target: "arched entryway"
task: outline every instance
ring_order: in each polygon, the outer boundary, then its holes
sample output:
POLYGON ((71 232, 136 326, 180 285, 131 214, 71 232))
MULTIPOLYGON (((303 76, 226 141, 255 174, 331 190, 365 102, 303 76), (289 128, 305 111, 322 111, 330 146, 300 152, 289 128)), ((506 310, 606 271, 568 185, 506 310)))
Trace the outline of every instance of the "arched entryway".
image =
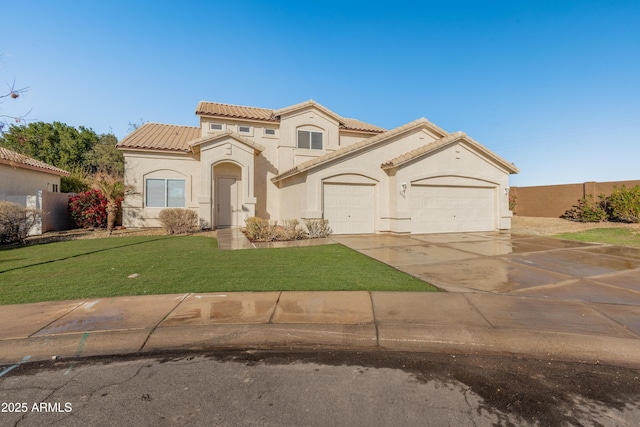
POLYGON ((241 167, 234 163, 228 162, 224 162, 213 165, 213 193, 212 216, 215 228, 223 228, 236 227, 241 224, 242 204, 242 171, 241 167))

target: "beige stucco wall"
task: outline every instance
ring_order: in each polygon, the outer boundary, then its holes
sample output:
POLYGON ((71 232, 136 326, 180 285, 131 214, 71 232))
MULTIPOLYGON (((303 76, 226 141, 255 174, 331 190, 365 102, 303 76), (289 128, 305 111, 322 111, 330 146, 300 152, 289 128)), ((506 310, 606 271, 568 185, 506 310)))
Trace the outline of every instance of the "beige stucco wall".
MULTIPOLYGON (((242 226, 247 217, 255 216, 256 197, 254 192, 256 179, 255 162, 255 149, 229 136, 214 142, 203 144, 200 148, 200 188, 197 200, 200 207, 200 214, 209 226, 216 225, 216 220, 211 209, 215 200, 215 193, 214 176, 232 176, 238 179, 239 190, 238 195, 239 209, 237 210, 234 224, 242 226)), ((259 178, 264 180, 264 175, 259 178)))
POLYGON ((299 164, 340 148, 339 143, 339 125, 338 121, 315 108, 311 106, 305 108, 287 113, 281 117, 278 167, 280 171, 285 171, 299 164), (305 130, 309 130, 323 133, 323 150, 311 149, 297 149, 297 129, 305 130))
POLYGON ((60 187, 60 176, 44 172, 12 166, 4 164, 0 164, 0 199, 2 195, 35 195, 37 191, 53 191, 53 184, 58 185, 58 192, 60 187))
POLYGON ((425 131, 415 131, 410 134, 397 136, 377 145, 367 151, 360 151, 349 157, 344 157, 326 164, 321 168, 311 170, 306 174, 306 178, 303 182, 297 177, 286 179, 281 184, 280 202, 283 219, 304 218, 321 218, 323 209, 322 202, 323 182, 339 175, 356 175, 367 181, 376 183, 375 193, 377 210, 375 224, 375 231, 383 231, 383 225, 380 218, 389 216, 389 206, 390 198, 389 194, 388 175, 379 165, 400 155, 427 144, 435 140, 434 136, 425 131))
MULTIPOLYGON (((497 192, 495 229, 510 229, 511 213, 508 209, 508 197, 505 192, 509 184, 509 173, 505 170, 490 162, 463 142, 460 142, 449 146, 430 155, 404 165, 396 171, 396 184, 389 190, 398 193, 402 183, 407 183, 407 188, 404 197, 400 194, 397 198, 397 218, 410 218, 410 209, 411 187, 417 185, 444 185, 478 187, 495 187, 497 192)), ((407 224, 398 225, 406 230, 407 224)))
POLYGON ((278 199, 278 189, 271 181, 272 177, 278 174, 278 152, 280 131, 278 123, 268 123, 253 121, 221 120, 205 117, 201 117, 201 124, 202 136, 208 136, 215 135, 221 131, 210 131, 210 123, 219 123, 224 125, 223 131, 228 130, 238 133, 243 137, 263 146, 265 150, 257 155, 254 162, 255 174, 253 175, 255 204, 255 215, 266 219, 277 217, 279 208, 278 199), (237 129, 239 125, 251 127, 251 132, 240 134, 237 129), (272 129, 276 132, 275 136, 265 134, 264 129, 272 129))
POLYGON ((282 115, 280 123, 266 123, 258 121, 225 119, 201 117, 200 124, 202 136, 210 136, 222 132, 210 129, 210 123, 223 124, 223 131, 232 131, 264 147, 264 151, 255 156, 254 163, 255 172, 253 176, 255 204, 255 215, 267 219, 278 219, 287 218, 286 213, 281 212, 280 194, 281 190, 270 180, 276 175, 306 161, 375 135, 352 131, 340 132, 338 121, 312 106, 282 115), (297 149, 297 129, 319 131, 323 132, 323 150, 297 149), (240 133, 238 126, 251 126, 251 133, 240 133), (276 130, 276 135, 267 135, 263 132, 265 128, 276 130))
POLYGON ((161 225, 158 219, 159 213, 164 208, 149 208, 145 206, 145 188, 144 184, 146 178, 170 178, 185 179, 185 207, 200 212, 197 197, 200 191, 200 174, 199 163, 195 155, 189 154, 159 153, 124 151, 125 165, 125 184, 129 189, 126 194, 123 204, 123 226, 128 227, 160 227, 161 225))
POLYGON ((461 143, 446 147, 437 152, 401 166, 398 170, 388 173, 379 166, 384 162, 434 141, 436 137, 425 130, 420 130, 409 134, 401 135, 365 152, 361 151, 355 156, 328 163, 321 168, 284 180, 281 184, 280 198, 282 219, 305 218, 321 218, 323 209, 323 183, 328 182, 365 183, 375 183, 376 210, 375 232, 411 232, 411 215, 409 201, 411 184, 429 178, 445 177, 441 183, 448 185, 470 185, 473 181, 482 186, 495 186, 499 195, 496 208, 497 215, 495 229, 510 228, 510 215, 507 198, 503 193, 508 185, 509 174, 461 143), (407 191, 401 195, 401 185, 404 181, 408 185, 407 191))
POLYGON ((363 140, 364 139, 368 139, 377 135, 363 134, 365 133, 360 134, 354 133, 341 132, 340 135, 340 144, 339 142, 341 148, 363 140))
POLYGON ((201 117, 202 136, 214 136, 221 131, 210 130, 210 122, 225 124, 222 131, 231 131, 264 147, 262 152, 230 136, 218 138, 198 146, 195 154, 174 154, 125 151, 126 182, 135 189, 124 201, 124 225, 129 227, 158 226, 157 217, 161 208, 144 208, 144 178, 149 177, 182 177, 186 180, 187 207, 196 210, 206 225, 215 226, 215 214, 212 209, 215 198, 215 176, 232 174, 238 179, 240 207, 236 223, 242 226, 245 218, 254 215, 273 220, 319 218, 323 216, 323 184, 327 182, 354 183, 375 185, 375 232, 409 232, 411 228, 411 214, 409 204, 410 186, 430 180, 447 185, 472 185, 492 186, 496 188, 496 229, 509 228, 511 214, 508 210, 508 200, 504 193, 508 185, 508 172, 499 168, 469 146, 459 143, 449 146, 390 171, 382 170, 381 164, 437 140, 438 136, 419 128, 396 136, 375 146, 341 158, 274 184, 271 178, 309 160, 376 135, 349 131, 340 131, 338 121, 330 114, 311 105, 282 114, 280 123, 267 123, 249 120, 217 119, 201 117), (321 131, 323 135, 323 150, 297 149, 297 129, 321 131), (264 128, 276 129, 276 136, 264 135, 264 128), (252 127, 249 133, 239 133, 239 125, 252 127), (400 193, 402 182, 407 183, 407 191, 400 193))

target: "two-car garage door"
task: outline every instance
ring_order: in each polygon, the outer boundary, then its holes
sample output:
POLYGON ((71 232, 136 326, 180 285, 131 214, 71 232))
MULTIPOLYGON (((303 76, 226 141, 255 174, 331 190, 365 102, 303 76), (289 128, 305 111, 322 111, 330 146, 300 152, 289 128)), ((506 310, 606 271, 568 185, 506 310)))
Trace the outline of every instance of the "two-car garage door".
POLYGON ((411 233, 433 233, 491 231, 495 230, 495 188, 483 187, 429 186, 412 186, 410 190, 411 228, 411 233))

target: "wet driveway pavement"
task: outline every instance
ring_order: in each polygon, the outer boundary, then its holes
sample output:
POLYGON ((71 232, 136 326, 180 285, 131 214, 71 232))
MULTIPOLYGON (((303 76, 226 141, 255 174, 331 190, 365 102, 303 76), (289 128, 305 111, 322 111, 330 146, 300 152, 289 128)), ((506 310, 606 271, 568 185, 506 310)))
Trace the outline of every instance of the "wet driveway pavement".
POLYGON ((390 235, 344 236, 334 237, 333 240, 450 292, 479 292, 563 299, 574 299, 594 302, 640 306, 640 249, 569 241, 537 236, 495 233, 462 233, 452 234, 397 236, 390 235))

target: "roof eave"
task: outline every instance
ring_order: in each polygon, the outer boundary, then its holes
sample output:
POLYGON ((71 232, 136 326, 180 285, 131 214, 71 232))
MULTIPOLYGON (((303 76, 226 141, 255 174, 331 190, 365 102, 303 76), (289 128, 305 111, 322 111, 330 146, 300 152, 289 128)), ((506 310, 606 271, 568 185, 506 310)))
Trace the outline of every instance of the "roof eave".
POLYGON ((0 164, 4 164, 13 167, 23 169, 31 170, 39 172, 46 173, 53 175, 62 176, 70 176, 72 173, 62 170, 57 170, 40 167, 26 164, 4 159, 0 159, 0 164))
POLYGON ((199 148, 203 144, 216 141, 226 137, 230 137, 248 146, 258 153, 264 152, 265 147, 261 145, 251 141, 239 135, 234 132, 226 130, 228 131, 211 134, 205 136, 192 141, 188 144, 192 152, 196 154, 196 148, 199 148))

